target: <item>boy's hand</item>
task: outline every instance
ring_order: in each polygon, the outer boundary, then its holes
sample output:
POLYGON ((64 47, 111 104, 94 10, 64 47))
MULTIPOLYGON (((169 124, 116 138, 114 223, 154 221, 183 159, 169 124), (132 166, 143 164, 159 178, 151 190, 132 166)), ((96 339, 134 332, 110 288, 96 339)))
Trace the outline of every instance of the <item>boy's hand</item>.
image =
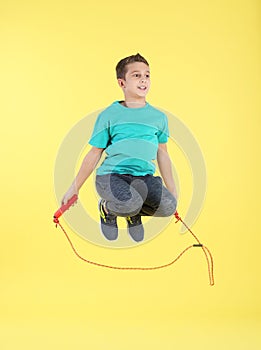
MULTIPOLYGON (((74 183, 68 190, 65 194, 61 202, 62 205, 67 204, 68 201, 75 195, 79 196, 78 195, 79 191, 77 191, 77 188, 76 190, 74 183)), ((75 205, 77 202, 76 200, 75 205)))

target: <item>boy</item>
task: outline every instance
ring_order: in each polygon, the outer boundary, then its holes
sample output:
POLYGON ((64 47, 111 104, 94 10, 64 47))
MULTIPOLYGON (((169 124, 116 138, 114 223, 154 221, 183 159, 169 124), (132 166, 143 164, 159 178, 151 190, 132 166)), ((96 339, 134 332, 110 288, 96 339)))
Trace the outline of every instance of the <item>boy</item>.
POLYGON ((139 242, 144 239, 144 230, 140 216, 170 216, 176 211, 176 192, 171 167, 171 162, 167 152, 168 126, 166 115, 146 102, 146 96, 150 87, 150 71, 148 61, 138 53, 123 59, 117 64, 116 69, 118 83, 124 93, 124 100, 114 102, 102 112, 97 118, 91 138, 89 142, 92 147, 84 159, 80 169, 72 185, 63 197, 62 204, 66 203, 74 194, 78 194, 81 187, 96 167, 104 150, 107 156, 96 172, 96 189, 101 198, 99 206, 101 230, 105 238, 109 240, 114 240, 118 238, 117 216, 125 217, 127 221, 128 233, 134 241, 139 242), (161 177, 153 175, 155 171, 155 166, 153 162, 156 158, 165 186, 163 185, 161 177))

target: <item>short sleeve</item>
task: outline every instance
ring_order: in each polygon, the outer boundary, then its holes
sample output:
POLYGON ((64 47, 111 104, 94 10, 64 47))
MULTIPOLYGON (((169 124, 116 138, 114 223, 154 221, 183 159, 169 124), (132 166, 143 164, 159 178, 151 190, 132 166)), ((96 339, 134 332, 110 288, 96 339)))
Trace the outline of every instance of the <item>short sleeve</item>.
POLYGON ((109 125, 108 118, 106 118, 104 114, 101 113, 98 117, 94 126, 93 132, 91 137, 89 141, 89 144, 98 148, 106 148, 108 145, 110 140, 109 129, 109 125))
POLYGON ((168 122, 167 116, 164 113, 163 115, 162 122, 161 126, 158 131, 157 134, 158 139, 158 143, 167 143, 169 135, 168 122))

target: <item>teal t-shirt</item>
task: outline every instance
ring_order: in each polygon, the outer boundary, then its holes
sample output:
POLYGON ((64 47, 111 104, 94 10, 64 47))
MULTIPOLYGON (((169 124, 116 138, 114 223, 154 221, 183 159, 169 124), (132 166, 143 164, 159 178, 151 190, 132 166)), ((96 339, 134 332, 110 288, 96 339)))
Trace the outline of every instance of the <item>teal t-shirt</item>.
POLYGON ((169 134, 167 118, 165 114, 152 106, 148 102, 143 108, 128 108, 124 106, 117 100, 100 113, 96 121, 90 141, 90 145, 100 148, 104 148, 106 155, 105 159, 97 170, 97 175, 103 175, 111 173, 128 174, 136 176, 143 176, 149 174, 154 174, 155 170, 155 166, 154 161, 157 156, 158 144, 167 142, 169 134))

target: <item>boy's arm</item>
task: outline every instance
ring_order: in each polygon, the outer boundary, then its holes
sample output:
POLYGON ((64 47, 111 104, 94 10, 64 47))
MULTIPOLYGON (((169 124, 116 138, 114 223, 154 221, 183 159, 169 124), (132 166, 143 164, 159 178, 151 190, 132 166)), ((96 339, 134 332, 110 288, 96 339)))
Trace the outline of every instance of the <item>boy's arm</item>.
POLYGON ((62 204, 66 204, 70 198, 74 195, 78 195, 80 189, 84 183, 91 174, 99 161, 104 150, 103 148, 92 147, 91 149, 84 158, 79 171, 75 179, 70 187, 64 196, 62 200, 62 204))
POLYGON ((159 143, 158 148, 157 156, 157 160, 160 172, 160 173, 167 188, 173 195, 177 200, 177 195, 176 188, 172 172, 171 163, 170 157, 169 157, 167 149, 167 145, 164 143, 159 143))

